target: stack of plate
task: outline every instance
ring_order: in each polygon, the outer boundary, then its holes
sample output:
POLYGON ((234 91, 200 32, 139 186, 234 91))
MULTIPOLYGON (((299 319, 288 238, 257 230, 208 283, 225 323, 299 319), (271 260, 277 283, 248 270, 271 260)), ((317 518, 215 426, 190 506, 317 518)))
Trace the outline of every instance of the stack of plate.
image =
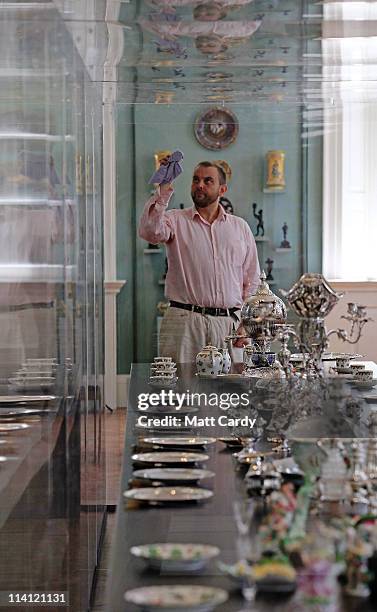
POLYGON ((171 357, 156 357, 150 367, 150 376, 149 380, 150 384, 161 388, 170 387, 174 386, 177 382, 178 379, 176 375, 177 369, 176 364, 171 357))
POLYGON ((50 359, 27 359, 25 363, 23 363, 20 369, 16 371, 13 377, 9 378, 9 382, 11 386, 18 390, 30 391, 38 389, 50 389, 54 386, 56 379, 56 359, 52 358, 50 359))

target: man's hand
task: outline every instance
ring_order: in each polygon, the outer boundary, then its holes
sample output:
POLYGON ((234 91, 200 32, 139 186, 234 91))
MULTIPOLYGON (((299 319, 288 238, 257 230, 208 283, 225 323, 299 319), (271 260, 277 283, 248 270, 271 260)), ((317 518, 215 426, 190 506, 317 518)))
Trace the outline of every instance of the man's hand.
MULTIPOLYGON (((165 183, 167 184, 163 184, 159 185, 159 187, 160 195, 164 196, 165 195, 169 195, 173 190, 171 183, 165 183)), ((162 158, 160 162, 160 166, 166 166, 169 162, 170 156, 165 156, 167 157, 162 158)))
MULTIPOLYGON (((238 348, 242 348, 247 345, 251 343, 249 338, 241 338, 233 340, 233 346, 238 348)), ((246 332, 242 324, 241 323, 235 333, 239 336, 243 336, 247 333, 246 332)))

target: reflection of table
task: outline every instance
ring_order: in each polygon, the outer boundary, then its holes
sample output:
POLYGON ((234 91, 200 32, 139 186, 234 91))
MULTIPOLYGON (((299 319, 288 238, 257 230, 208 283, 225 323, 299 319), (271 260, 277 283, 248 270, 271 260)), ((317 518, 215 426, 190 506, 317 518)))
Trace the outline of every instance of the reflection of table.
MULTIPOLYGON (((216 474, 214 481, 208 481, 207 486, 214 489, 214 497, 203 505, 186 505, 171 507, 127 509, 121 496, 118 508, 116 530, 114 535, 105 609, 109 612, 135 612, 140 609, 124 602, 123 595, 126 590, 146 585, 169 584, 196 584, 217 586, 230 591, 228 602, 218 608, 219 612, 238 612, 242 607, 243 601, 238 591, 234 591, 234 584, 226 577, 221 575, 213 562, 201 575, 181 575, 171 576, 143 571, 143 565, 130 556, 130 547, 139 544, 166 542, 185 542, 213 544, 221 547, 221 559, 225 562, 235 562, 235 540, 236 532, 232 512, 232 500, 237 482, 231 454, 218 442, 214 447, 208 447, 210 459, 205 465, 216 474)), ((138 364, 132 366, 129 407, 127 417, 126 436, 121 485, 121 491, 127 489, 133 468, 130 458, 140 430, 135 430, 137 398, 139 393, 152 392, 147 383, 148 365, 138 364)), ((294 605, 292 598, 287 599, 280 597, 272 601, 260 598, 253 608, 257 611, 291 611, 294 605)), ((340 604, 339 610, 356 611, 360 601, 350 598, 340 604)), ((226 435, 223 429, 202 428, 199 434, 215 436, 226 435)), ((185 382, 181 382, 180 393, 188 388, 189 375, 185 382)), ((221 412, 216 408, 210 408, 207 413, 216 416, 221 412)), ((367 611, 374 608, 363 601, 363 609, 367 611)), ((202 416, 207 412, 203 409, 198 413, 202 416)))

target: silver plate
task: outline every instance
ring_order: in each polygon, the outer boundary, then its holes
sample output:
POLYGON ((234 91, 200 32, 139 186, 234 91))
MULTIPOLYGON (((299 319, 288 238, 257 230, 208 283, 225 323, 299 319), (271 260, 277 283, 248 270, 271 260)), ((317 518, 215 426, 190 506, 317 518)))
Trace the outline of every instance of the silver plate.
POLYGON ((174 437, 147 437, 143 439, 144 443, 156 445, 161 446, 177 446, 200 447, 216 443, 216 438, 211 437, 189 436, 176 436, 174 437))
POLYGON ((29 425, 25 423, 0 423, 0 434, 2 433, 6 433, 10 432, 23 430, 29 428, 29 425))
POLYGON ((377 379, 367 380, 363 381, 361 380, 353 379, 352 382, 353 385, 360 390, 369 390, 375 387, 377 383, 377 379))
POLYGON ((133 472, 133 477, 142 479, 166 481, 196 481, 208 478, 212 478, 216 475, 208 470, 193 468, 151 468, 143 470, 137 470, 133 472))
POLYGON ((184 452, 173 452, 153 452, 139 453, 132 455, 132 461, 137 461, 139 462, 159 464, 168 463, 179 463, 183 464, 201 462, 207 461, 210 457, 204 453, 184 452))
POLYGON ((40 415, 52 412, 51 410, 40 408, 42 409, 26 409, 23 408, 19 409, 0 409, 0 418, 15 418, 23 416, 27 416, 40 415))
POLYGON ((229 448, 242 447, 242 444, 239 438, 235 437, 222 437, 217 439, 224 444, 229 448))
POLYGON ((178 503, 176 502, 199 501, 203 501, 207 500, 213 496, 213 492, 207 489, 203 489, 195 487, 175 486, 166 487, 148 487, 131 489, 123 493, 123 496, 127 499, 149 502, 162 502, 164 503, 169 502, 178 503))
POLYGON ((5 396, 0 396, 0 404, 30 403, 51 401, 57 399, 57 397, 53 395, 11 395, 5 396))

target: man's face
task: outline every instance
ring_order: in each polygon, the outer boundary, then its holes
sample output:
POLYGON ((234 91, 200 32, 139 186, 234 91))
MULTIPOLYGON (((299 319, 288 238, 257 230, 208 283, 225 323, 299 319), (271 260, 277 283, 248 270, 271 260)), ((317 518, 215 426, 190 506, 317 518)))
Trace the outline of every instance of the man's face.
POLYGON ((198 166, 194 171, 191 190, 191 197, 196 207, 201 208, 205 208, 213 203, 226 192, 227 188, 226 185, 220 185, 218 170, 214 167, 210 167, 198 166))

